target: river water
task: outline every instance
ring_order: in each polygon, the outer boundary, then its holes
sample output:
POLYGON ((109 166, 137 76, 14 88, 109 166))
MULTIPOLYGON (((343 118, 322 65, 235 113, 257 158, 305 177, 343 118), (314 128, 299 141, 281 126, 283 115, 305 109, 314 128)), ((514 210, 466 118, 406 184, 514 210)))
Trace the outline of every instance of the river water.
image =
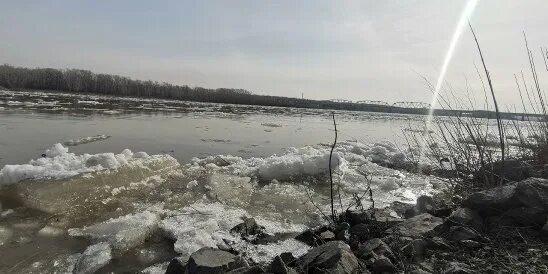
MULTIPOLYGON (((3 206, 0 218, 0 272, 43 273, 76 273, 83 264, 95 266, 102 271, 139 271, 147 268, 147 273, 161 273, 170 257, 179 256, 183 261, 194 251, 204 246, 230 246, 256 261, 267 261, 277 254, 288 251, 300 255, 308 248, 290 237, 305 228, 324 222, 317 207, 328 213, 328 167, 329 151, 334 135, 332 114, 329 110, 297 109, 198 103, 55 93, 0 91, 0 168, 0 200, 3 206), (263 245, 251 245, 230 233, 230 229, 241 221, 242 216, 254 217, 276 240, 263 245)), ((431 193, 440 187, 441 181, 433 177, 413 174, 390 168, 406 161, 407 150, 403 130, 422 128, 424 116, 338 111, 335 115, 339 137, 332 163, 335 183, 341 195, 338 207, 339 212, 352 203, 354 195, 361 195, 371 188, 379 208, 395 200, 412 203, 419 195, 431 193)))

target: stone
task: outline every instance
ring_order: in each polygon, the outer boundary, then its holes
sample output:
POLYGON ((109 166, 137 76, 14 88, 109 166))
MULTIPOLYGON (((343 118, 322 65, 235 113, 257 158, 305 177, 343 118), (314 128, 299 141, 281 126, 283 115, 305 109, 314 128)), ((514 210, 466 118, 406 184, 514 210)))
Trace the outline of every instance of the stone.
POLYGON ((511 209, 521 207, 536 208, 544 211, 548 211, 548 180, 537 178, 529 178, 516 183, 512 183, 475 193, 468 197, 463 203, 465 206, 478 211, 481 216, 491 216, 498 215, 511 209))
POLYGON ((332 241, 323 245, 313 248, 300 258, 300 267, 303 269, 307 269, 309 273, 354 273, 358 271, 359 265, 357 258, 351 251, 349 246, 345 243, 341 241, 332 241))
POLYGON ((462 245, 469 248, 476 249, 482 247, 482 244, 478 242, 471 240, 461 240, 460 243, 462 245))
POLYGON ((405 212, 408 211, 412 210, 415 206, 414 204, 399 202, 401 201, 395 201, 391 203, 390 208, 395 211, 397 215, 401 217, 405 217, 405 212))
POLYGON ((501 178, 505 181, 520 181, 524 179, 529 178, 533 173, 531 166, 525 162, 514 159, 510 159, 503 161, 499 161, 492 163, 486 165, 473 175, 478 180, 484 181, 486 177, 495 181, 501 178))
POLYGON ((470 269, 470 268, 467 264, 458 262, 450 262, 447 267, 444 271, 443 273, 446 274, 469 274, 473 273, 470 269))
POLYGON ((392 251, 389 246, 380 239, 376 238, 367 241, 356 250, 355 253, 359 258, 366 260, 372 257, 385 256, 393 259, 394 255, 392 251))
POLYGON ((405 218, 411 218, 418 215, 432 211, 434 208, 434 202, 432 198, 432 197, 424 195, 421 196, 417 198, 417 202, 415 206, 406 210, 404 213, 405 218))
POLYGON ((453 224, 464 226, 470 226, 480 231, 483 227, 483 220, 479 214, 475 211, 471 209, 467 208, 458 208, 449 216, 448 220, 453 224))
POLYGON ((308 229, 307 229, 295 237, 295 239, 306 244, 310 246, 315 246, 316 244, 316 242, 319 238, 319 236, 315 234, 312 230, 308 229))
POLYGON ((230 230, 231 233, 234 233, 239 234, 245 237, 245 236, 249 236, 258 234, 264 231, 264 227, 259 226, 256 222, 254 218, 251 218, 243 217, 243 223, 241 223, 237 225, 230 230))
POLYGON ((426 240, 420 239, 415 239, 403 246, 401 250, 402 250, 403 254, 411 258, 416 261, 418 261, 422 260, 429 244, 426 240))
POLYGON ((229 274, 261 274, 266 272, 258 266, 245 266, 243 267, 237 268, 227 272, 225 273, 229 274))
POLYGON ((165 274, 179 274, 184 273, 185 269, 185 267, 183 263, 178 259, 177 258, 173 258, 168 265, 165 274))
POLYGON ((363 211, 355 210, 350 210, 346 211, 346 217, 349 222, 352 226, 364 223, 374 225, 382 223, 383 225, 392 226, 402 221, 402 219, 397 217, 392 216, 390 208, 382 208, 380 209, 371 209, 363 211))
POLYGON ((542 228, 540 233, 542 237, 544 237, 548 239, 548 220, 545 225, 542 228))
POLYGON ((396 273, 396 269, 390 259, 384 256, 380 256, 379 258, 375 259, 371 267, 372 267, 373 273, 380 273, 378 274, 385 273, 396 273))
POLYGON ((443 224, 443 220, 440 218, 431 215, 427 213, 424 213, 405 220, 399 224, 385 231, 390 234, 397 232, 398 235, 415 239, 436 234, 436 229, 443 224))
POLYGON ((270 265, 270 272, 274 273, 275 274, 285 274, 288 272, 287 267, 284 262, 281 258, 280 256, 276 256, 273 260, 270 265))
POLYGON ((329 231, 325 231, 321 233, 320 234, 320 239, 325 242, 335 240, 335 234, 333 232, 329 231))
POLYGON ((540 228, 544 224, 545 224, 548 219, 548 212, 544 210, 538 208, 522 207, 518 207, 509 210, 499 216, 502 218, 509 219, 502 221, 508 223, 512 223, 519 226, 530 226, 540 228))
POLYGON ((451 227, 448 233, 448 237, 447 238, 454 241, 471 240, 480 238, 480 235, 477 233, 472 229, 468 227, 458 226, 454 226, 452 227, 451 227))
POLYGON ((228 252, 213 248, 209 247, 204 247, 195 252, 191 254, 186 267, 186 273, 192 274, 193 273, 222 273, 241 267, 243 267, 242 262, 238 257, 228 252))
POLYGON ((370 232, 367 224, 361 223, 363 224, 358 224, 351 227, 349 231, 350 235, 353 235, 357 237, 360 242, 367 240, 368 237, 370 237, 370 232))
POLYGON ((292 266, 296 265, 297 259, 298 258, 295 258, 291 252, 284 252, 279 255, 280 257, 287 266, 292 266))

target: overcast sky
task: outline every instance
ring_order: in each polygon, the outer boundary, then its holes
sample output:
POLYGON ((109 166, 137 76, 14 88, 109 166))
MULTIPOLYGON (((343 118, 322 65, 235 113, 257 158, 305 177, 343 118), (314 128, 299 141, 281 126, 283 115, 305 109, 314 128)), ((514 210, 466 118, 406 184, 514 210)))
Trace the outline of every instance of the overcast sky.
MULTIPOLYGON (((68 0, 38 1, 0 0, 0 62, 20 66, 88 69, 97 72, 117 74, 145 80, 149 79, 193 86, 244 88, 259 94, 290 96, 323 99, 341 98, 352 100, 417 101, 430 102, 430 93, 416 71, 435 81, 461 12, 466 4, 465 0, 383 1, 179 1, 74 1, 68 0)), ((471 20, 479 39, 502 106, 507 108, 520 105, 512 75, 528 68, 522 33, 526 31, 543 80, 548 85, 547 73, 540 55, 540 46, 548 46, 548 0, 480 0, 471 20)), ((470 32, 465 30, 448 73, 448 80, 459 95, 463 95, 467 76, 474 98, 484 97, 473 63, 480 65, 470 32)))

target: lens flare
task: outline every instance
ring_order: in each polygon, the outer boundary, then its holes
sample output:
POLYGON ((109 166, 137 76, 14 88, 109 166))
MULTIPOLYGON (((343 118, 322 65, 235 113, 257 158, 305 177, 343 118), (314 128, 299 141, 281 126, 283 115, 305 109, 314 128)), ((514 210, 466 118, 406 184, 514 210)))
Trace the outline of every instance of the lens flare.
MULTIPOLYGON (((476 6, 479 0, 469 0, 466 5, 464 9, 456 26, 456 28, 451 39, 448 50, 445 57, 437 80, 432 99, 431 104, 427 118, 425 127, 424 134, 427 134, 430 130, 433 118, 433 113, 436 106, 441 88, 445 79, 448 68, 454 54, 456 47, 463 32, 469 19, 473 13, 476 6)), ((421 152, 423 151, 424 143, 421 148, 421 152)), ((422 153, 420 153, 419 156, 420 157, 422 153)))

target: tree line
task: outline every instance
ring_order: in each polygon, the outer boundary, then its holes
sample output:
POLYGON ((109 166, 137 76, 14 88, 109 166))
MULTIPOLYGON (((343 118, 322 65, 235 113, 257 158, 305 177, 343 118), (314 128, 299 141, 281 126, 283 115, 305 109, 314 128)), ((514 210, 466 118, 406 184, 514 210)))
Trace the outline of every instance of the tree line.
MULTIPOLYGON (((233 88, 223 88, 211 89, 200 87, 190 87, 186 85, 175 85, 163 82, 135 80, 124 76, 94 73, 88 70, 76 69, 32 68, 17 67, 5 64, 0 66, 0 88, 12 90, 39 90, 55 92, 89 93, 109 95, 169 99, 189 101, 270 106, 304 108, 330 109, 411 114, 428 114, 428 110, 420 108, 407 108, 370 104, 362 104, 347 102, 335 102, 327 100, 312 100, 308 99, 254 94, 248 90, 233 88)), ((444 110, 436 109, 434 115, 458 116, 466 112, 457 110, 444 110)), ((472 113, 474 117, 491 117, 495 114, 490 111, 465 111, 468 113, 472 113)), ((500 113, 507 119, 512 119, 513 113, 500 113)))
MULTIPOLYGON (((223 88, 211 89, 199 87, 190 87, 186 85, 175 85, 163 82, 135 80, 124 76, 94 73, 88 70, 74 69, 32 68, 17 67, 5 64, 0 66, 0 86, 10 90, 38 90, 81 93, 89 93, 119 96, 128 96, 206 102, 288 107, 358 110, 365 110, 360 105, 351 103, 339 103, 335 102, 276 96, 260 95, 254 94, 248 90, 232 88, 223 88)), ((382 111, 387 107, 381 106, 371 106, 366 110, 373 111, 382 111)))

